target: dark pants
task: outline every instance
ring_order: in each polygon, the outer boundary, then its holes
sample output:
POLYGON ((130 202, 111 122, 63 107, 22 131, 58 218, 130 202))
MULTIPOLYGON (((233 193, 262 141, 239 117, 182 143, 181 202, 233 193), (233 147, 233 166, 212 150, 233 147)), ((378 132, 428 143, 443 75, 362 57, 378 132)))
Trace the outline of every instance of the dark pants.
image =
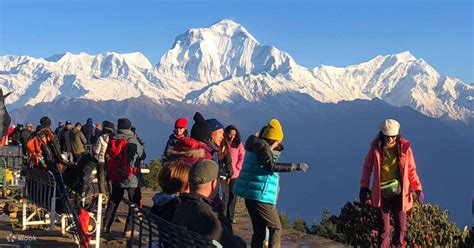
POLYGON ((253 228, 253 232, 251 246, 253 248, 261 248, 263 247, 266 234, 266 228, 270 229, 269 230, 269 242, 268 247, 271 248, 277 247, 281 247, 281 238, 282 228, 278 213, 276 206, 271 204, 263 203, 257 201, 245 199, 245 203, 248 211, 251 218, 253 228))
MULTIPOLYGON (((123 198, 124 191, 126 190, 128 193, 128 199, 132 202, 139 206, 140 206, 141 196, 141 192, 140 188, 122 188, 118 185, 112 183, 112 194, 109 202, 107 208, 104 220, 104 226, 106 230, 110 230, 118 207, 123 198)), ((130 207, 129 209, 125 225, 125 232, 131 230, 131 226, 132 210, 130 207)))
POLYGON ((79 153, 81 154, 73 154, 73 162, 78 163, 76 162, 80 162, 79 161, 83 155, 83 153, 79 153))
POLYGON ((228 213, 227 211, 229 203, 229 184, 228 184, 226 179, 220 179, 221 188, 222 198, 222 208, 224 216, 226 216, 228 219, 228 213))
POLYGON ((100 162, 98 163, 97 174, 99 188, 99 192, 106 195, 109 195, 111 188, 112 188, 110 180, 107 180, 106 173, 106 166, 104 162, 100 162))
POLYGON ((378 247, 386 248, 390 247, 390 211, 393 215, 394 222, 393 247, 403 247, 404 243, 406 227, 406 213, 402 211, 402 196, 401 194, 398 196, 393 198, 387 199, 382 197, 381 207, 377 209, 377 217, 378 239, 378 247))
POLYGON ((235 182, 236 179, 231 179, 230 183, 229 184, 229 200, 227 212, 227 215, 226 215, 231 222, 234 221, 235 208, 236 206, 237 200, 237 196, 233 193, 233 189, 235 182))

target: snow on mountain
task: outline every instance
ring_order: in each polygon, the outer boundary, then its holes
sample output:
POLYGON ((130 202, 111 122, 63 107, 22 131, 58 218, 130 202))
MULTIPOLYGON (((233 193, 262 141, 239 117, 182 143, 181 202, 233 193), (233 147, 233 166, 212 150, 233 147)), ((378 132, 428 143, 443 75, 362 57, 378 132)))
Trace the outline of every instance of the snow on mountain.
POLYGON ((344 67, 335 67, 323 65, 311 69, 298 65, 290 55, 272 46, 261 44, 241 25, 230 20, 223 20, 205 28, 194 28, 177 37, 172 47, 154 67, 142 53, 121 54, 108 52, 97 55, 67 53, 44 59, 25 56, 0 56, 0 86, 14 94, 6 100, 12 109, 44 102, 50 102, 59 97, 80 98, 99 101, 112 99, 121 100, 145 95, 159 103, 168 99, 209 105, 224 104, 244 105, 249 103, 263 101, 268 97, 281 96, 282 104, 297 100, 284 93, 304 93, 317 101, 335 103, 346 100, 379 98, 396 107, 408 106, 428 116, 449 120, 470 121, 473 117, 474 87, 458 79, 442 76, 422 59, 418 59, 409 52, 377 57, 361 64, 344 67))

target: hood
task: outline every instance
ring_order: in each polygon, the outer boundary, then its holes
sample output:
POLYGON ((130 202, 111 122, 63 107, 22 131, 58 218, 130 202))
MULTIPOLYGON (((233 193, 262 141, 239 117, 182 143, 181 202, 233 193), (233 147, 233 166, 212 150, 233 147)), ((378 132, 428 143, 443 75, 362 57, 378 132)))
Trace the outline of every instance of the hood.
POLYGON ((162 206, 174 200, 179 200, 179 196, 175 195, 168 194, 164 192, 160 192, 160 193, 155 194, 152 198, 154 205, 162 206))
POLYGON ((89 125, 93 125, 93 120, 90 118, 88 118, 86 124, 89 125))

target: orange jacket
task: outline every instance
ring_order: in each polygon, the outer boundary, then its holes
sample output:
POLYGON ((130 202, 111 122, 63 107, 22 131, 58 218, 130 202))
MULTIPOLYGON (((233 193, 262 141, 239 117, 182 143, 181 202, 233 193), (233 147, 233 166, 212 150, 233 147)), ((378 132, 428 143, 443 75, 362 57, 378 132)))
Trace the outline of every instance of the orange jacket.
MULTIPOLYGON (((410 146, 410 142, 403 138, 401 138, 401 156, 399 160, 402 189, 402 211, 405 212, 409 211, 413 206, 413 198, 410 189, 414 191, 422 190, 422 186, 416 171, 416 166, 413 154, 410 146)), ((383 159, 377 144, 372 144, 366 156, 362 170, 361 182, 360 183, 361 187, 369 188, 371 174, 373 170, 374 172, 372 190, 372 205, 375 207, 381 207, 381 193, 380 170, 383 160, 383 159)))
POLYGON ((44 128, 35 133, 35 135, 27 142, 26 146, 28 151, 28 155, 30 163, 32 163, 41 168, 45 168, 47 167, 43 152, 43 150, 41 147, 42 143, 46 145, 54 139, 55 139, 55 134, 48 128, 44 128))

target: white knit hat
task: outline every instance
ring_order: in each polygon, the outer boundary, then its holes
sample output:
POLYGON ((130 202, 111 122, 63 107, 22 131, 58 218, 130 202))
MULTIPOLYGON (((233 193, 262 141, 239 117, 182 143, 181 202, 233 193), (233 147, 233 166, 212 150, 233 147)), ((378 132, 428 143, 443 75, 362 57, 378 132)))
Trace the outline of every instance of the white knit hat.
POLYGON ((399 122, 393 119, 386 119, 381 123, 379 127, 381 132, 385 135, 388 136, 395 136, 399 134, 400 125, 399 122))

